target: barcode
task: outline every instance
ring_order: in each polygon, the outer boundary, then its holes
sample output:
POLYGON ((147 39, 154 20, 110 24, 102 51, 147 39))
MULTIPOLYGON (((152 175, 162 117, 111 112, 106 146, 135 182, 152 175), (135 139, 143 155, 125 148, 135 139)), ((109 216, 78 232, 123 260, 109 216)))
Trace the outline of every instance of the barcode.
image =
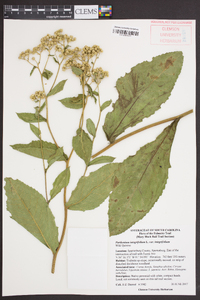
POLYGON ((131 31, 125 30, 113 29, 113 33, 120 34, 118 35, 131 36, 139 36, 139 31, 131 31))
POLYGON ((112 33, 115 34, 122 36, 137 37, 139 37, 139 33, 140 33, 138 28, 123 27, 115 26, 112 29, 112 33))

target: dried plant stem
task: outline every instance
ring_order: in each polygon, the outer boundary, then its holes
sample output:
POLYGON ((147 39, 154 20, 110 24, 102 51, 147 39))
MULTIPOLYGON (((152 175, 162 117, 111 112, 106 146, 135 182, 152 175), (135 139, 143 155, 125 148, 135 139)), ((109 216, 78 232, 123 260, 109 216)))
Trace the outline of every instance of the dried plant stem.
POLYGON ((163 124, 167 122, 174 121, 176 119, 181 118, 187 115, 192 113, 193 111, 194 110, 190 110, 184 113, 167 119, 151 124, 134 131, 118 139, 117 139, 111 144, 101 150, 92 156, 93 159, 101 154, 113 146, 125 139, 138 133, 150 128, 163 124))
MULTIPOLYGON (((58 248, 56 250, 55 254, 53 256, 52 267, 51 272, 54 273, 55 271, 55 267, 57 255, 62 245, 64 238, 66 230, 67 224, 67 215, 68 209, 66 205, 66 193, 67 189, 65 186, 64 191, 64 196, 63 198, 64 202, 63 200, 64 208, 64 221, 63 228, 62 232, 61 237, 58 248)), ((67 164, 68 166, 68 163, 67 164)))
MULTIPOLYGON (((99 115, 96 127, 96 134, 97 134, 98 127, 100 122, 101 116, 101 106, 99 92, 99 84, 97 85, 98 95, 98 99, 99 111, 99 115)), ((86 172, 87 172, 88 166, 86 166, 83 176, 85 176, 86 172)), ((94 144, 94 141, 96 136, 97 135, 95 135, 92 140, 92 144, 94 144)))
MULTIPOLYGON (((101 117, 101 105, 100 100, 99 87, 99 83, 97 86, 98 95, 98 99, 99 111, 99 115, 96 127, 96 134, 97 132, 100 121, 101 117)), ((96 136, 93 138, 93 143, 94 141, 94 140, 96 136)))
POLYGON ((47 57, 47 58, 43 71, 44 72, 46 68, 47 64, 49 60, 50 55, 49 57, 50 54, 50 50, 48 50, 49 54, 47 57))
MULTIPOLYGON (((58 145, 51 130, 49 122, 48 107, 48 98, 49 97, 45 96, 46 112, 46 120, 47 126, 49 130, 51 136, 54 142, 58 149, 59 147, 58 145)), ((43 80, 43 77, 41 72, 38 66, 39 74, 40 72, 41 81, 44 94, 45 92, 44 84, 43 80)), ((58 74, 57 72, 56 78, 57 78, 58 74)), ((55 79, 54 82, 55 84, 55 79)), ((53 85, 52 86, 53 88, 53 85)))
MULTIPOLYGON (((66 193, 67 191, 67 187, 65 187, 64 190, 64 196, 63 200, 64 208, 64 220, 62 232, 61 237, 58 248, 56 249, 56 253, 54 253, 53 258, 51 272, 53 273, 55 272, 55 268, 56 260, 58 253, 62 245, 64 238, 66 230, 67 224, 67 215, 68 209, 66 205, 67 201, 66 193)), ((74 151, 74 149, 73 147, 70 153, 70 154, 66 163, 66 168, 68 168, 69 167, 69 163, 71 159, 72 155, 74 151)), ((81 114, 80 122, 79 123, 79 127, 80 125, 84 114, 84 110, 83 109, 83 114, 81 114)), ((84 91, 84 88, 83 89, 84 91)))
POLYGON ((82 81, 82 85, 83 101, 83 107, 80 120, 79 124, 79 128, 82 128, 83 127, 84 119, 84 115, 86 104, 87 104, 88 96, 87 96, 85 101, 85 76, 83 76, 82 81))
MULTIPOLYGON (((48 199, 47 184, 47 180, 46 171, 44 157, 42 142, 41 132, 39 118, 39 113, 38 116, 38 128, 40 133, 39 134, 40 143, 41 151, 42 158, 43 164, 44 174, 45 186, 45 190, 46 200, 48 204, 48 199)), ((40 108, 40 100, 39 102, 39 110, 40 108)))
POLYGON ((52 138, 54 142, 57 147, 58 149, 59 147, 59 146, 56 141, 50 127, 49 121, 48 108, 48 99, 49 98, 45 97, 46 109, 46 120, 47 126, 51 135, 52 138))
POLYGON ((49 89, 49 93, 53 88, 56 82, 60 69, 62 63, 64 59, 64 57, 61 62, 59 64, 57 72, 53 83, 50 90, 49 89))

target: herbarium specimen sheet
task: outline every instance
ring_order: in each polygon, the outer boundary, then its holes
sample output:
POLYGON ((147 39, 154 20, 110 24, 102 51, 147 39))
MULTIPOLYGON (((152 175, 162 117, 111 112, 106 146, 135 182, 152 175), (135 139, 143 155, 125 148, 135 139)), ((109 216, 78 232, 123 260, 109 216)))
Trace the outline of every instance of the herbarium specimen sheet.
POLYGON ((4 20, 4 64, 3 157, 4 161, 3 182, 3 295, 58 294, 195 295, 195 238, 196 194, 195 97, 195 21, 185 20, 138 20, 62 21, 4 20))

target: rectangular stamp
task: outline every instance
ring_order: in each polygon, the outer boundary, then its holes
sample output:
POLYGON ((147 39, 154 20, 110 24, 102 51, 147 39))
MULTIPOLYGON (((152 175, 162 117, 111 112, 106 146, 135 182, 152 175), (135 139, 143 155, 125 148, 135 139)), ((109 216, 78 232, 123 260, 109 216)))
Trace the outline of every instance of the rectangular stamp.
MULTIPOLYGON (((150 41, 151 45, 191 45, 192 41, 192 25, 188 24, 187 23, 188 22, 175 21, 152 21, 150 27, 150 41)), ((191 22, 189 21, 188 21, 189 24, 191 22)))

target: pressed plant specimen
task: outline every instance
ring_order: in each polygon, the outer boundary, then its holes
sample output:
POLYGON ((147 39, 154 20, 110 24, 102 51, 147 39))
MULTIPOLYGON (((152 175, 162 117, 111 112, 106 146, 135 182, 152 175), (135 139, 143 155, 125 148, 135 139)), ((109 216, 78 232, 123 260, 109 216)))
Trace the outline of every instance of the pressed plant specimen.
POLYGON ((179 51, 162 54, 153 58, 151 62, 145 61, 133 67, 130 72, 119 78, 115 84, 119 95, 110 112, 106 115, 103 127, 106 137, 110 144, 102 149, 97 153, 93 154, 93 144, 98 138, 99 126, 103 110, 107 109, 111 105, 112 100, 100 102, 100 84, 109 73, 96 65, 102 50, 98 45, 71 48, 71 43, 76 39, 58 30, 52 35, 48 34, 42 38, 39 45, 20 54, 19 58, 31 64, 30 75, 37 72, 41 82, 40 88, 30 96, 34 104, 34 112, 17 113, 19 118, 30 125, 30 129, 35 135, 37 139, 27 144, 18 144, 12 145, 13 149, 40 159, 43 166, 44 195, 22 182, 11 178, 6 178, 7 210, 11 213, 11 217, 26 229, 53 252, 52 274, 55 270, 56 258, 64 238, 67 224, 67 215, 69 210, 76 210, 83 211, 95 209, 109 197, 108 223, 110 235, 116 235, 124 232, 147 214, 161 195, 166 185, 170 163, 170 153, 177 125, 181 118, 191 113, 192 110, 147 126, 124 135, 123 134, 126 129, 135 125, 155 113, 170 96, 176 81, 181 71, 183 62, 183 54, 179 51), (63 145, 59 144, 56 137, 52 131, 49 118, 49 99, 64 90, 67 79, 57 82, 59 73, 66 70, 77 77, 77 85, 81 86, 82 92, 71 97, 57 100, 71 113, 75 110, 81 110, 80 118, 77 123, 78 127, 71 141, 66 141, 72 145, 69 153, 64 152, 64 143, 67 137, 65 132, 64 136, 63 145), (130 156, 120 163, 114 163, 114 157, 102 155, 105 151, 133 135, 149 128, 167 122, 171 122, 155 140, 145 145, 135 155, 130 156), (72 155, 77 155, 85 162, 85 169, 70 197, 67 197, 67 187, 70 183, 71 159, 72 155), (64 223, 60 230, 61 234, 60 240, 58 236, 58 230, 50 204, 57 195, 63 197, 64 223), (48 192, 48 172, 52 165, 63 161, 65 166, 60 174, 56 174, 52 189, 48 192), (88 119, 85 113, 88 101, 95 101, 98 112, 98 119, 93 121, 93 115, 88 119), (51 141, 46 141, 41 129, 41 122, 46 124, 51 137, 51 141), (57 71, 53 73, 48 67, 50 60, 54 61, 57 71), (104 164, 94 172, 90 172, 90 165, 104 164), (50 78, 52 83, 49 88, 50 78))

